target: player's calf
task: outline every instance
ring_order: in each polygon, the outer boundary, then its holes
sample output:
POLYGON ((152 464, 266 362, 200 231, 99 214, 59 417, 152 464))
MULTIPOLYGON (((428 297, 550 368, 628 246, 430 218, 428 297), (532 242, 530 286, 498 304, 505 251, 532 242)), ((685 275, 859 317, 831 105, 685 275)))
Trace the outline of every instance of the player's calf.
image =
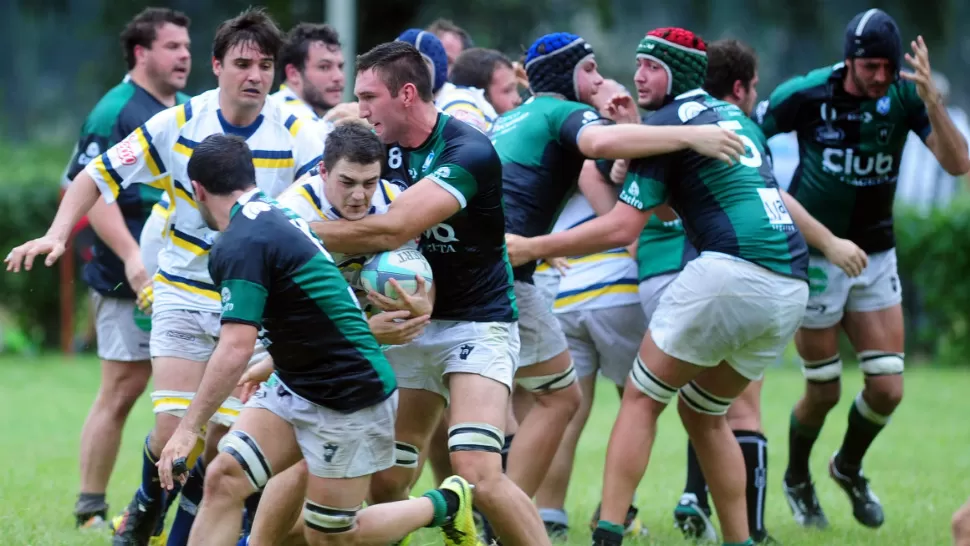
POLYGON ((958 509, 954 514, 951 521, 951 529, 953 540, 953 546, 970 546, 970 499, 965 504, 958 509))

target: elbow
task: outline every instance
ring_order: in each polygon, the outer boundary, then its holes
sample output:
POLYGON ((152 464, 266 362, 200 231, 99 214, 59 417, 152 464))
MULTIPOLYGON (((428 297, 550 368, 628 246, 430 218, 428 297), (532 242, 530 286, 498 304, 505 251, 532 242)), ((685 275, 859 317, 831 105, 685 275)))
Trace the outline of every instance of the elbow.
POLYGON ((962 154, 955 160, 951 164, 946 166, 946 170, 950 175, 959 177, 970 173, 970 157, 966 154, 962 154))
POLYGON ((634 225, 629 223, 624 223, 617 226, 617 229, 611 230, 610 237, 611 248, 625 247, 635 242, 639 236, 641 231, 636 229, 634 225))
POLYGON ((611 158, 608 153, 610 146, 606 133, 600 130, 602 127, 588 126, 580 133, 579 142, 580 151, 587 157, 597 159, 604 158, 608 159, 611 158))

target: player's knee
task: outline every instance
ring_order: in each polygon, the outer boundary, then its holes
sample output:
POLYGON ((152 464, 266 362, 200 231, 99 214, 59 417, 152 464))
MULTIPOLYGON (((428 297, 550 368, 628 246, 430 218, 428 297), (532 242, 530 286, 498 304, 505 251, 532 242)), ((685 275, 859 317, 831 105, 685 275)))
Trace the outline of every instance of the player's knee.
POLYGON ((359 507, 350 509, 329 507, 306 499, 302 513, 305 526, 305 537, 310 546, 347 546, 359 544, 357 528, 357 514, 359 507))
POLYGON ((206 502, 222 503, 245 499, 252 491, 250 484, 244 475, 244 471, 230 454, 225 453, 214 460, 206 467, 203 496, 206 502))
MULTIPOLYGON (((501 452, 504 445, 504 434, 500 429, 485 423, 458 423, 448 429, 448 446, 454 471, 477 487, 477 483, 502 475, 501 452)), ((480 495, 477 488, 476 496, 480 495)))
POLYGON ((410 469, 396 466, 376 473, 372 476, 369 490, 371 498, 374 503, 382 503, 393 502, 407 499, 408 495, 408 489, 413 481, 414 471, 410 469))
MULTIPOLYGON (((647 367, 638 354, 629 375, 629 382, 635 387, 636 391, 642 394, 647 398, 663 406, 669 405, 678 391, 678 389, 664 382, 654 375, 647 367)), ((623 403, 628 403, 631 390, 628 388, 624 390, 623 399, 623 403)))
POLYGON ((827 382, 821 382, 807 381, 805 399, 814 411, 826 413, 836 406, 839 401, 841 394, 841 380, 835 380, 827 382))
POLYGON ((884 383, 877 386, 867 386, 865 390, 865 399, 873 410, 883 415, 889 415, 898 407, 902 400, 903 396, 903 386, 901 381, 896 384, 888 384, 884 383))
POLYGON ((536 403, 547 408, 554 409, 557 414, 569 419, 576 414, 582 403, 582 393, 577 382, 576 381, 564 388, 545 395, 537 396, 536 403))
POLYGON ((711 393, 692 380, 682 387, 679 392, 678 413, 688 430, 693 427, 723 422, 733 399, 718 396, 711 393))
MULTIPOLYGON (((581 395, 577 384, 578 378, 573 363, 570 361, 568 368, 562 371, 544 375, 531 377, 522 377, 516 379, 517 385, 540 398, 570 390, 570 392, 575 392, 575 407, 578 407, 581 395)), ((564 395, 567 399, 574 395, 564 395)))
POLYGON ((100 397, 112 416, 118 419, 124 420, 137 400, 145 390, 150 376, 150 367, 140 363, 117 363, 122 367, 119 373, 112 375, 109 381, 106 377, 101 386, 100 397))
MULTIPOLYGON (((220 453, 213 461, 212 465, 219 464, 227 479, 231 476, 235 479, 231 484, 238 489, 243 498, 256 491, 261 491, 272 476, 272 471, 260 447, 255 440, 245 432, 237 429, 223 436, 218 445, 220 453)), ((206 483, 208 483, 213 472, 211 465, 206 473, 206 483)))

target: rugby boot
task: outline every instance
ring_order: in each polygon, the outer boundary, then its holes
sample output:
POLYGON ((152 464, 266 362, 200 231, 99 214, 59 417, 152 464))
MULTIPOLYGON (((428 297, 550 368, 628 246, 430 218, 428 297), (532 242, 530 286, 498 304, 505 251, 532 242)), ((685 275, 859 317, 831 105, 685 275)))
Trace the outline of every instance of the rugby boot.
POLYGON ((569 526, 558 522, 549 522, 543 521, 548 536, 552 542, 556 543, 560 542, 564 542, 568 540, 569 526))
POLYGON ((691 493, 684 493, 681 498, 673 513, 675 527, 681 531, 685 538, 692 540, 717 543, 717 534, 710 517, 710 510, 700 505, 695 494, 691 493))
MULTIPOLYGON (((641 536, 647 536, 649 533, 647 528, 643 526, 642 522, 638 517, 638 510, 635 506, 631 505, 628 510, 624 523, 624 536, 632 537, 641 536)), ((596 530, 600 518, 601 504, 599 504, 595 510, 590 522, 590 527, 592 531, 596 530)))
POLYGON ((459 503, 458 511, 453 515, 440 527, 445 546, 478 546, 480 542, 472 513, 473 500, 472 487, 465 479, 458 476, 453 476, 446 479, 438 488, 451 491, 458 495, 459 503))
POLYGON ((162 511, 162 502, 153 502, 146 498, 140 488, 123 514, 115 518, 112 525, 114 533, 112 540, 112 546, 149 546, 157 527, 162 511))
POLYGON ((107 520, 107 509, 95 512, 82 514, 75 514, 75 522, 76 528, 84 530, 95 530, 107 528, 111 528, 107 520))
POLYGON ((836 462, 837 454, 830 459, 829 468, 829 473, 831 477, 843 490, 848 496, 853 508, 853 515, 858 522, 869 528, 879 528, 884 522, 884 513, 880 501, 870 488, 868 483, 868 479, 863 476, 861 469, 853 471, 840 470, 836 462))
POLYGON ((810 480, 800 483, 789 483, 787 476, 783 481, 783 489, 794 519, 796 523, 803 527, 810 528, 824 529, 828 527, 828 521, 821 507, 815 491, 814 485, 810 480))

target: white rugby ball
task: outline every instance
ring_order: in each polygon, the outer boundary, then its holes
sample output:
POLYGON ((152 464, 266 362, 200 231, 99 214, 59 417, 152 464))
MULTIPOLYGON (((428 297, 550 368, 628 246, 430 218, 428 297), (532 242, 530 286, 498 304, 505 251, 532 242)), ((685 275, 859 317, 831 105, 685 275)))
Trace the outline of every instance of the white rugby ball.
POLYGON ((433 279, 432 270, 430 265, 420 251, 413 248, 403 248, 392 251, 381 252, 367 259, 362 266, 359 276, 360 283, 365 290, 377 292, 390 298, 397 299, 397 292, 389 280, 395 279, 402 289, 413 295, 417 290, 416 276, 421 275, 426 282, 426 289, 430 290, 433 279))

